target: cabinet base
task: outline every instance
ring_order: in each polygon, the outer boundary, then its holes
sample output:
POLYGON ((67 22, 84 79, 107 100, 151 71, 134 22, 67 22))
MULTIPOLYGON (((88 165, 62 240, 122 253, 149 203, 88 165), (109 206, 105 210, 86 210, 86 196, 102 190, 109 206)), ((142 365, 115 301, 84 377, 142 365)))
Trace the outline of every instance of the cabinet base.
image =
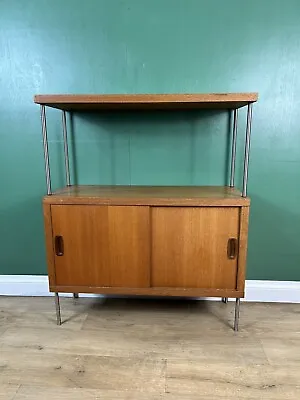
POLYGON ((50 285, 50 292, 59 293, 57 292, 68 293, 72 293, 76 294, 81 293, 104 294, 121 295, 131 295, 154 296, 191 297, 207 297, 230 298, 244 298, 244 290, 224 289, 202 288, 158 287, 133 288, 129 287, 111 287, 67 286, 58 285, 54 286, 50 285))

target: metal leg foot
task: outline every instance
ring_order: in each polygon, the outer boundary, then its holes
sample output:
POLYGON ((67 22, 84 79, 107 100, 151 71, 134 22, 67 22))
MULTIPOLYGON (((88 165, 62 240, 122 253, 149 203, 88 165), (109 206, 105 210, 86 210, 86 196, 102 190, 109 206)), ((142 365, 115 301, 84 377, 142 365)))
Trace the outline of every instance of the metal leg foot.
POLYGON ((223 297, 222 300, 223 303, 227 304, 228 302, 228 298, 223 297))
POLYGON ((79 298, 79 294, 77 293, 73 293, 73 297, 74 299, 78 299, 79 298))
POLYGON ((57 293, 55 293, 55 303, 56 311, 57 325, 61 325, 61 318, 60 307, 59 294, 57 293))
POLYGON ((235 312, 234 327, 234 331, 236 331, 237 332, 239 327, 239 323, 240 307, 240 298, 236 298, 235 312))

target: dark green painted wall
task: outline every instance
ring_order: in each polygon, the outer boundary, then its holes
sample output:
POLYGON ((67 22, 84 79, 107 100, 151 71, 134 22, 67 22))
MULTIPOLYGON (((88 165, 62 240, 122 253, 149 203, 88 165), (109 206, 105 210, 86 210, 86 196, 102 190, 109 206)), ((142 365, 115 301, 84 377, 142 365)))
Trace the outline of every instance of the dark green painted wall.
MULTIPOLYGON (((300 2, 296 0, 151 0, 26 0, 0 0, 0 223, 0 274, 46 274, 41 203, 45 188, 39 109, 32 101, 34 93, 236 92, 241 91, 258 91, 261 99, 255 107, 249 185, 249 193, 252 198, 248 270, 247 279, 296 280, 300 279, 300 62, 300 2)), ((227 164, 228 134, 228 113, 201 112, 170 114, 74 116, 72 121, 77 180, 83 183, 144 184, 224 184, 227 164)), ((64 184, 60 113, 52 110, 48 115, 48 123, 54 188, 64 184)), ((243 140, 245 123, 241 120, 239 134, 243 140)), ((239 165, 241 165, 242 144, 239 140, 239 165)))

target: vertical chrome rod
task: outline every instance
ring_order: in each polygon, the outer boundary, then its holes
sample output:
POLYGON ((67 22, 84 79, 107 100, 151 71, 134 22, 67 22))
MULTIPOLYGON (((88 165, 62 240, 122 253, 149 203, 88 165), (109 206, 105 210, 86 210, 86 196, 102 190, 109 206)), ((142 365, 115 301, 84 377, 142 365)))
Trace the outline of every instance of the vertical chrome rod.
POLYGON ((234 187, 235 172, 236 158, 236 153, 237 133, 238 113, 238 109, 235 109, 234 112, 233 131, 232 144, 231 163, 230 183, 230 187, 234 187))
POLYGON ((246 129, 245 148, 244 163, 243 182, 243 187, 242 196, 245 197, 247 196, 247 192, 248 172, 249 161, 250 143, 251 130, 252 118, 252 107, 253 107, 252 103, 248 103, 247 118, 247 125, 246 129))
POLYGON ((70 181, 70 177, 69 158, 68 143, 67 132, 66 117, 66 113, 63 109, 62 114, 62 125, 63 129, 64 149, 64 154, 65 164, 66 182, 67 186, 70 186, 71 185, 70 181))
POLYGON ((49 155, 48 144, 47 131, 46 116, 45 105, 41 105, 41 117, 42 129, 43 143, 44 153, 45 169, 46 179, 47 191, 47 195, 51 195, 52 191, 51 190, 51 178, 50 174, 49 155))
POLYGON ((61 325, 61 318, 60 307, 59 294, 57 293, 55 293, 55 305, 56 311, 57 325, 61 325))
POLYGON ((234 331, 236 331, 237 332, 239 327, 239 323, 240 307, 240 298, 236 298, 235 312, 234 327, 234 331))

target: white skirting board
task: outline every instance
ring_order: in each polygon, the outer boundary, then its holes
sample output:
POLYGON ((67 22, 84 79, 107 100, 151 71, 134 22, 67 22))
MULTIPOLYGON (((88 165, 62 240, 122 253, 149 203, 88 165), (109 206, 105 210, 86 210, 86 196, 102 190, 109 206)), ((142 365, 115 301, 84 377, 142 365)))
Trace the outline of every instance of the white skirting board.
MULTIPOLYGON (((292 281, 274 281, 252 280, 248 280, 246 283, 246 296, 244 301, 265 302, 300 303, 300 282, 292 281)), ((15 296, 50 296, 54 294, 48 292, 48 276, 20 275, 0 275, 0 295, 15 296)), ((81 297, 92 297, 98 295, 82 294, 81 297)), ((66 294, 62 293, 61 295, 70 296, 73 294, 66 294)))

